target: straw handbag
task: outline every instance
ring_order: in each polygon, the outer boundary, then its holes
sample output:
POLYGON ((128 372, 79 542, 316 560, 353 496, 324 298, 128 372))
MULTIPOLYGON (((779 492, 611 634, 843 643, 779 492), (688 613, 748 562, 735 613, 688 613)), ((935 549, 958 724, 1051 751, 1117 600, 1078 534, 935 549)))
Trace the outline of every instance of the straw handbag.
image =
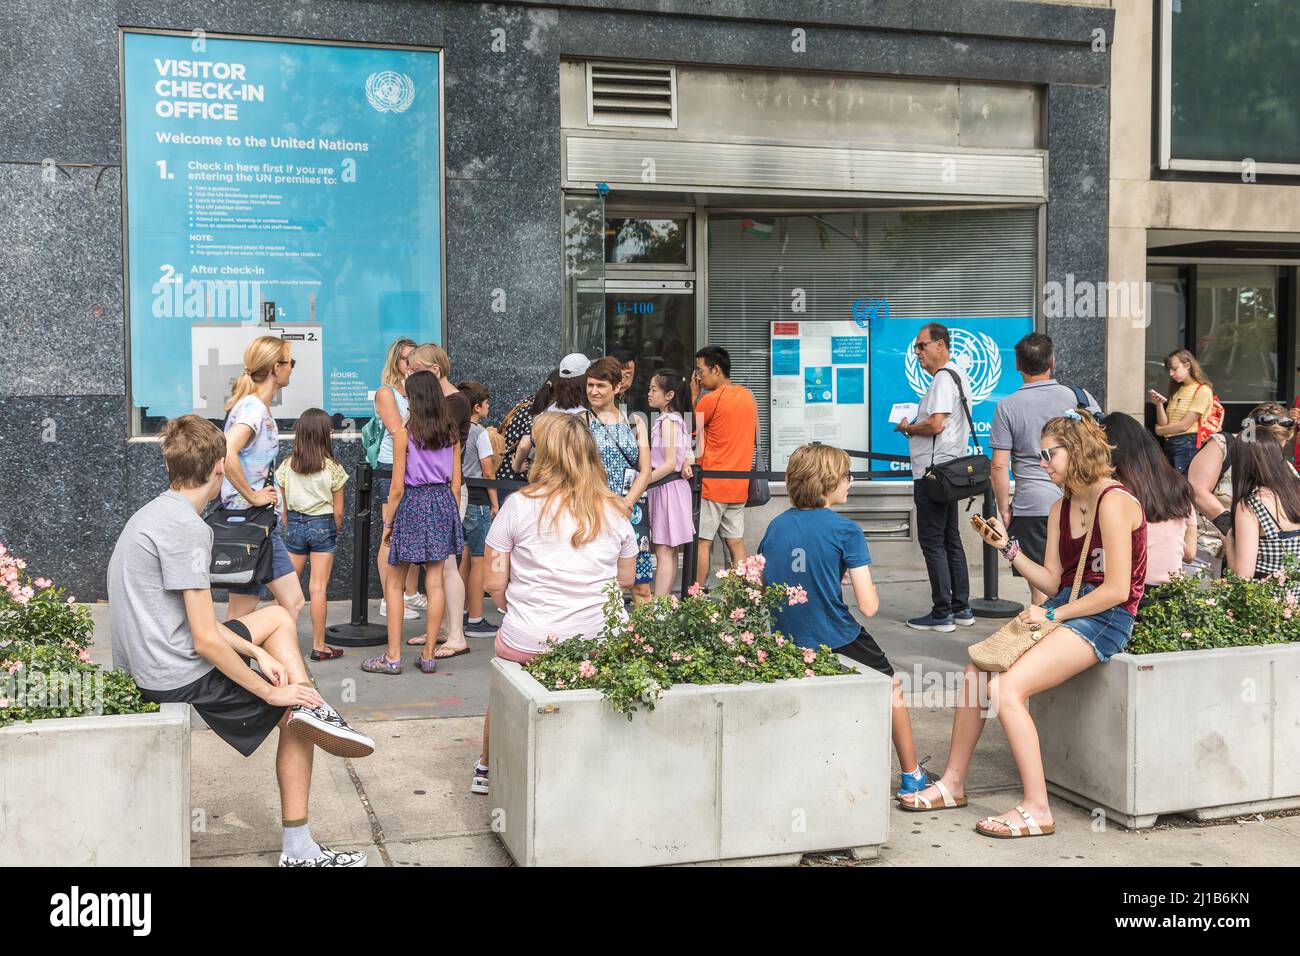
MULTIPOLYGON (((1043 638, 1060 626, 1060 622, 1048 621, 1037 624, 1024 624, 1017 616, 989 637, 969 647, 968 653, 973 663, 982 670, 992 672, 1005 672, 1027 651, 1043 638)), ((1089 552, 1093 528, 1090 523, 1084 542, 1069 599, 1073 601, 1077 598, 1089 552)))

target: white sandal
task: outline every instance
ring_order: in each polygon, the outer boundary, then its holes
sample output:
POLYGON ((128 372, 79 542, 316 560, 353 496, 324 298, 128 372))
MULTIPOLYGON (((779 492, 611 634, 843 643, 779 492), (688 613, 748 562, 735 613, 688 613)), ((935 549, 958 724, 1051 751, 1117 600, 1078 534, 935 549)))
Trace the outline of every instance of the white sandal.
POLYGON ((1022 817, 1028 829, 1022 828, 1019 823, 1013 820, 1003 820, 990 816, 976 824, 976 830, 983 835, 998 839, 1013 839, 1037 836, 1052 835, 1055 831, 1055 824, 1049 824, 1044 827, 1039 826, 1033 816, 1018 805, 1013 809, 1022 817), (1007 828, 1007 832, 996 831, 986 828, 980 825, 991 822, 1007 828))
POLYGON ((910 803, 902 798, 898 799, 900 808, 908 812, 923 812, 931 810, 949 809, 965 807, 968 801, 966 797, 954 798, 949 789, 941 780, 937 779, 931 784, 937 788, 943 801, 943 807, 934 807, 931 800, 918 794, 909 794, 915 802, 910 803))

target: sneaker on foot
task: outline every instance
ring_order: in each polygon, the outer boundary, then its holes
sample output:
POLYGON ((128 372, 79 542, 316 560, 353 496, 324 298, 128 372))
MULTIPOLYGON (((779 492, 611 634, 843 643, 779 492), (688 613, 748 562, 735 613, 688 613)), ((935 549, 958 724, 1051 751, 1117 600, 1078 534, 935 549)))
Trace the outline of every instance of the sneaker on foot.
POLYGON ((972 626, 976 623, 976 619, 972 609, 968 607, 953 614, 953 620, 956 625, 965 626, 972 626))
MULTIPOLYGON (((404 620, 411 620, 419 618, 418 612, 408 606, 404 606, 403 613, 404 620)), ((379 615, 382 619, 387 617, 386 600, 382 598, 379 607, 379 615)))
POLYGON ((366 852, 362 850, 354 851, 334 851, 324 845, 320 845, 321 855, 310 859, 303 859, 291 857, 281 853, 278 867, 348 867, 352 868, 365 867, 368 861, 366 852))
POLYGON ((464 632, 467 637, 495 637, 497 632, 498 628, 490 623, 485 617, 477 622, 467 621, 464 628, 464 632))
POLYGON ((919 762, 915 772, 900 772, 900 787, 896 794, 896 798, 899 799, 908 794, 920 792, 928 787, 932 782, 923 766, 931 758, 928 756, 919 762))
POLYGON ((404 602, 407 607, 418 610, 427 610, 428 604, 426 596, 419 592, 413 594, 404 596, 404 602))
POLYGON ((938 618, 932 614, 906 620, 907 626, 914 629, 944 632, 955 632, 954 618, 950 615, 938 618))
POLYGON ((327 702, 312 710, 299 704, 291 708, 287 728, 308 739, 314 744, 332 755, 348 758, 358 758, 370 755, 375 750, 373 740, 352 728, 327 702))
POLYGON ((480 794, 485 795, 489 793, 489 769, 480 763, 476 763, 474 774, 470 790, 474 794, 480 794))

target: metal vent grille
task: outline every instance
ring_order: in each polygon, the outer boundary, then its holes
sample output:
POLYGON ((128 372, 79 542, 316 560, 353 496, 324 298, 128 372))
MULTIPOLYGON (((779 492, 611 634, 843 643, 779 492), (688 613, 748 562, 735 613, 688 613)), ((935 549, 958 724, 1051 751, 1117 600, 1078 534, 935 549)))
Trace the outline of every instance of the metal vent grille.
POLYGON ((676 73, 674 67, 649 66, 628 64, 587 63, 588 123, 594 126, 623 126, 677 128, 676 73))

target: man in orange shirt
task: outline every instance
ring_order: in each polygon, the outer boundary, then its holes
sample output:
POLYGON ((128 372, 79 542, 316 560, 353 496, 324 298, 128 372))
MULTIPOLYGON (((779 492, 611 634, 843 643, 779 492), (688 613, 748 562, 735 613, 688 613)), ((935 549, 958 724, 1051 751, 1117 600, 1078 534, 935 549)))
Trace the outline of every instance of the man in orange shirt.
MULTIPOLYGON (((698 464, 703 470, 748 471, 753 465, 757 427, 757 406, 752 394, 746 387, 730 382, 731 363, 727 350, 709 345, 696 353, 691 388, 699 449, 698 464), (701 390, 708 391, 701 399, 701 390)), ((695 583, 707 584, 713 542, 720 532, 733 562, 746 557, 744 545, 744 509, 748 494, 748 479, 704 478, 702 485, 695 583)))

